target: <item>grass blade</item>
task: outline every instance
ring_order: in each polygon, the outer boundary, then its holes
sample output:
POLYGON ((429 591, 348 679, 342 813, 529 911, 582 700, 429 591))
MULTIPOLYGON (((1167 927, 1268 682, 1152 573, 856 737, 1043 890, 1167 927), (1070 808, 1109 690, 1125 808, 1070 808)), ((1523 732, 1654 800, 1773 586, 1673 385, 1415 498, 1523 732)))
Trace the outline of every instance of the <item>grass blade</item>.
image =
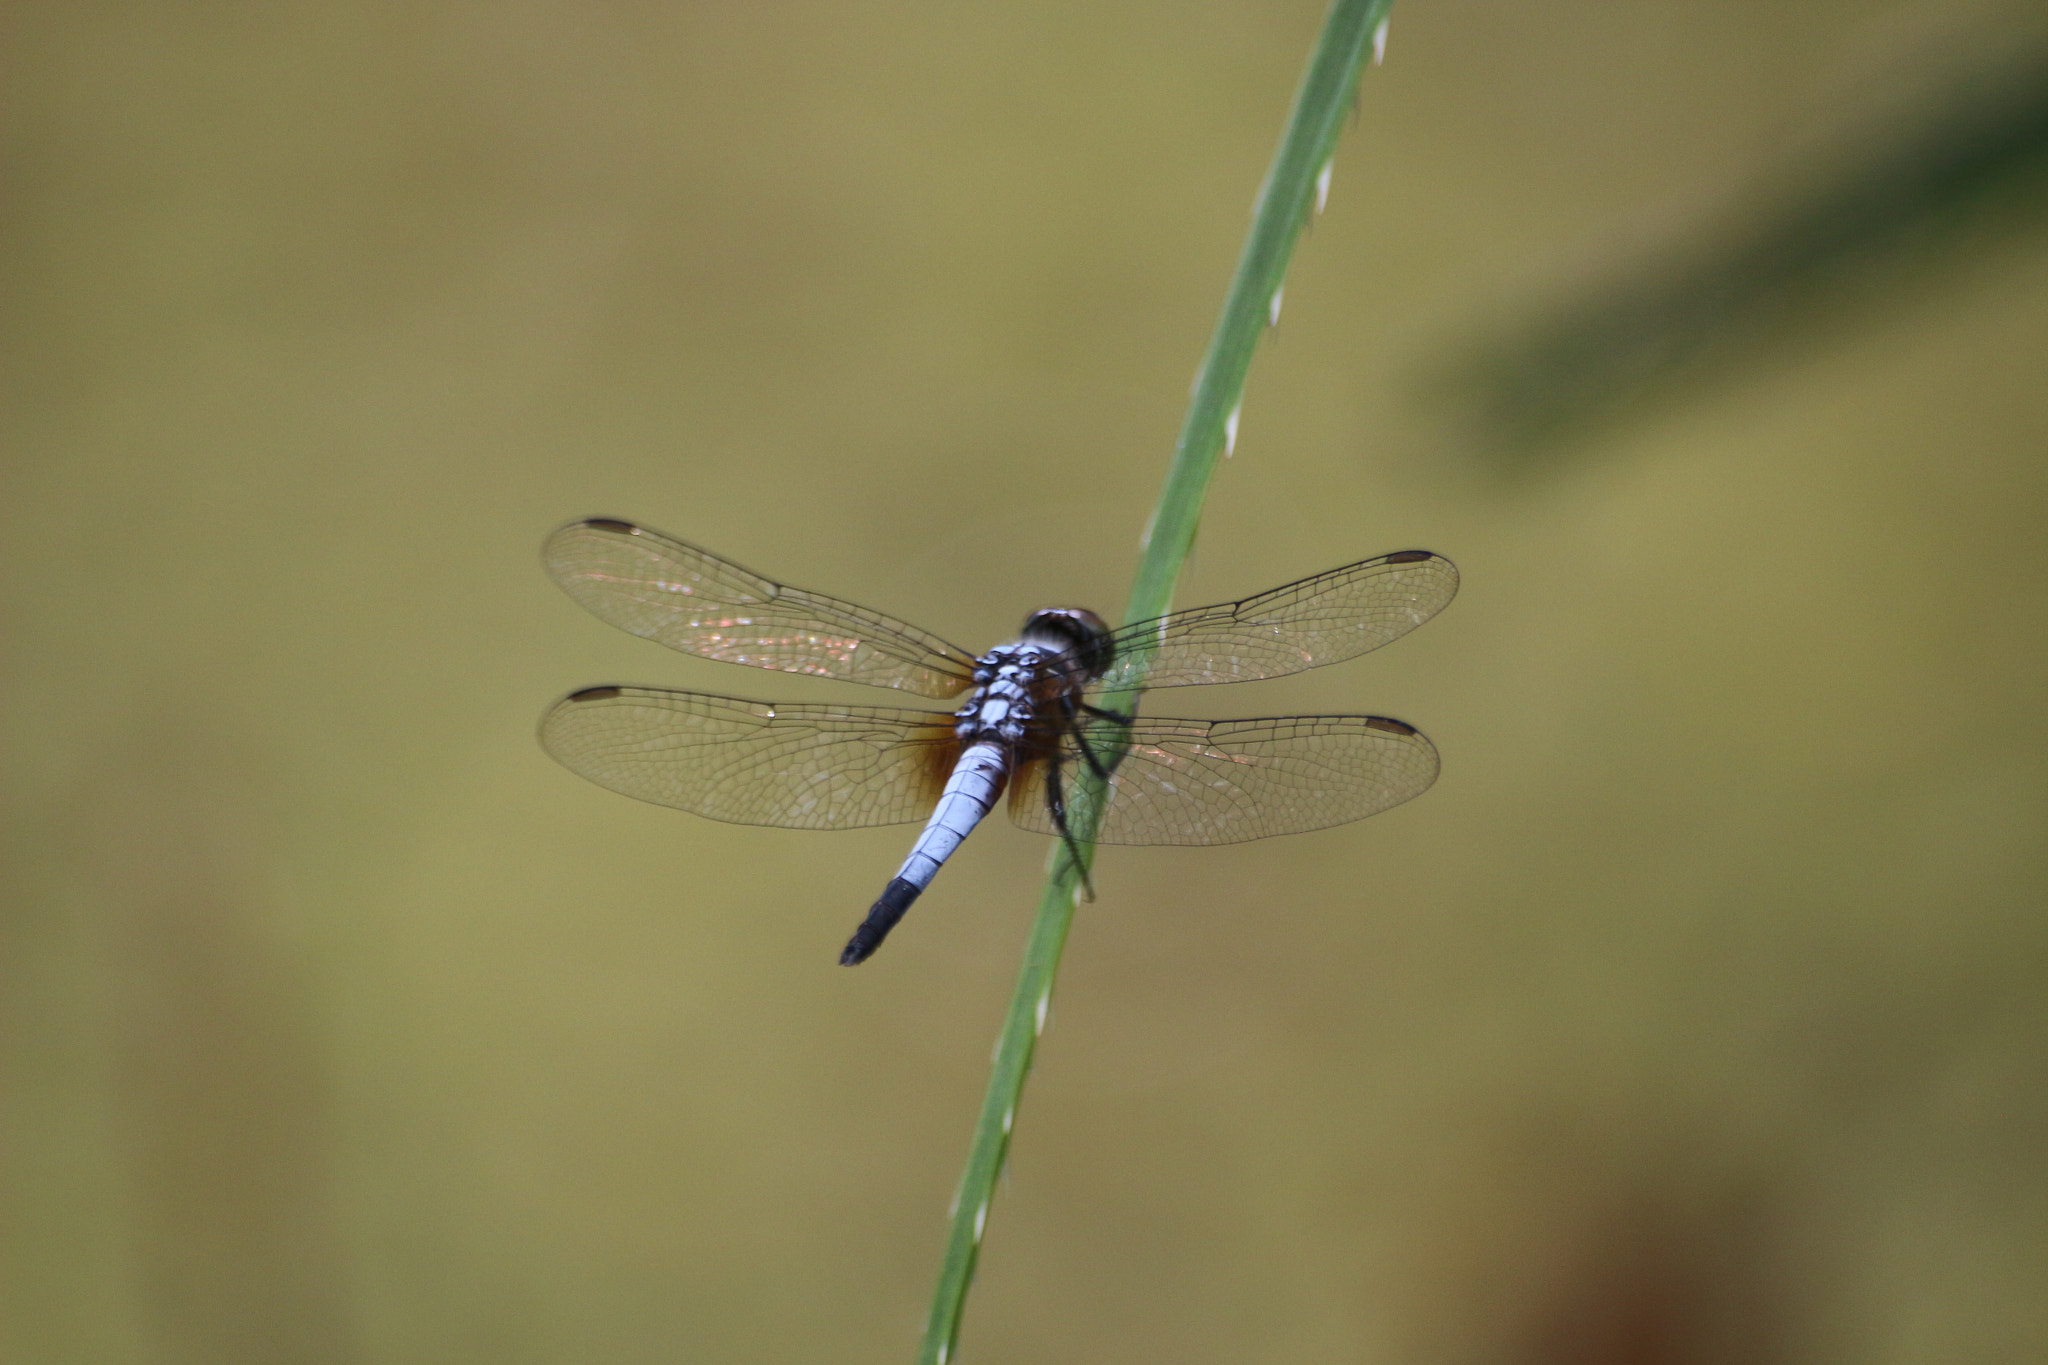
MULTIPOLYGON (((1217 461, 1233 442, 1247 372, 1260 335, 1276 313, 1286 266, 1304 224, 1320 209, 1338 136, 1351 109, 1363 62, 1383 44, 1389 0, 1335 0, 1315 47, 1277 153, 1258 197, 1250 231, 1199 375, 1161 495, 1145 535, 1143 552, 1124 620, 1133 621, 1165 614, 1195 536, 1203 500, 1217 461)), ((1085 874, 1105 794, 1102 783, 1085 773, 1078 774, 1068 813, 1081 848, 1079 864, 1063 845, 1055 851, 1029 938, 956 1199, 935 1298, 920 1352, 920 1365, 946 1365, 954 1351, 967 1292, 1037 1039, 1045 1026, 1056 971, 1085 874)), ((1106 708, 1128 712, 1136 706, 1137 687, 1102 699, 1106 708)), ((1104 726, 1103 748, 1114 749, 1114 726, 1104 726)))

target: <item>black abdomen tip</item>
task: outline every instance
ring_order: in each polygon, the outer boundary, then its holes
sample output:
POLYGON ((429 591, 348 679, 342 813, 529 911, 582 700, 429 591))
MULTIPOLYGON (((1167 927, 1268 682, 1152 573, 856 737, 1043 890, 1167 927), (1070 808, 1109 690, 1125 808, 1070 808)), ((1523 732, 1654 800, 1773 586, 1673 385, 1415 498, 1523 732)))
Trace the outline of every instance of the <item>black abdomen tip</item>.
POLYGON ((898 876, 892 879, 847 943, 840 957, 840 965, 857 965, 872 955, 924 889, 898 876))

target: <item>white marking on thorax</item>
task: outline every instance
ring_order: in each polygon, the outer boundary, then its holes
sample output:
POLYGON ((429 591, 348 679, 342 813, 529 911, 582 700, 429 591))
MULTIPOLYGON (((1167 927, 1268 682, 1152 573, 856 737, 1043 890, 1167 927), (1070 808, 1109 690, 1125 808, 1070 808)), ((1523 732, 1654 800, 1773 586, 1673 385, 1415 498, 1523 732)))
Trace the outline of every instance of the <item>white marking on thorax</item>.
POLYGON ((1053 652, 1038 646, 1018 644, 991 650, 977 661, 975 676, 977 686, 967 701, 956 713, 956 735, 967 743, 993 738, 1011 746, 1022 740, 1035 714, 1032 684, 1053 652))

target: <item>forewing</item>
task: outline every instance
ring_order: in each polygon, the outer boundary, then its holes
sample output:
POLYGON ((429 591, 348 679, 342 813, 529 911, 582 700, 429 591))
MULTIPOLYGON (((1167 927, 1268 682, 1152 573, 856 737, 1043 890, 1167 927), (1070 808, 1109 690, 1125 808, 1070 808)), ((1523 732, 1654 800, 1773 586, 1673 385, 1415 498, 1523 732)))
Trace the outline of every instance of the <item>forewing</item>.
MULTIPOLYGON (((1423 735, 1398 720, 1365 716, 1311 716, 1217 721, 1139 717, 1129 729, 1130 748, 1111 775, 1109 799, 1096 842, 1147 845, 1218 845, 1324 828, 1364 818, 1411 799, 1432 785, 1439 767, 1435 749, 1423 735)), ((1051 764, 1044 759, 1026 766, 1012 782, 1011 813, 1016 824, 1043 833, 1057 833, 1045 794, 1051 764)), ((1057 765, 1068 788, 1085 765, 1069 738, 1057 765)))
POLYGON ((827 705, 770 704, 659 688, 608 686, 584 689, 557 701, 540 722, 540 742, 553 757, 578 775, 624 795, 732 823, 811 829, 848 829, 924 819, 936 801, 959 748, 952 716, 940 712, 827 705))
POLYGON ((1322 573, 1238 602, 1190 609, 1122 628, 1115 633, 1113 662, 1101 685, 1111 688, 1181 686, 1272 678, 1347 659, 1384 645, 1422 624, 1451 601, 1458 587, 1458 573, 1450 561, 1427 551, 1403 551, 1322 573))
POLYGON ((933 698, 954 698, 970 685, 974 660, 961 650, 917 628, 850 603, 773 582, 714 555, 648 529, 613 519, 587 519, 561 527, 548 538, 542 554, 549 573, 576 601, 607 622, 680 651, 722 661, 895 688, 933 698))

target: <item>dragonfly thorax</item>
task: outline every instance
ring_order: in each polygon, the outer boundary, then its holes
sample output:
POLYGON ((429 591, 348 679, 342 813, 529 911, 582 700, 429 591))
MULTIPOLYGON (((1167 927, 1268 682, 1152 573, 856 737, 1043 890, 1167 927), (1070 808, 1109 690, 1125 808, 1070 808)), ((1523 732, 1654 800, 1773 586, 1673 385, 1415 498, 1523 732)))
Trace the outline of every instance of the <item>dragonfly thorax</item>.
POLYGON ((1079 608, 1052 608, 1034 612, 1026 621, 1020 640, 992 650, 977 659, 973 675, 975 688, 957 714, 956 735, 965 742, 994 739, 1013 745, 1021 741, 1036 718, 1055 697, 1075 695, 1105 672, 1112 658, 1109 626, 1093 613, 1079 608))
POLYGON ((994 648, 977 660, 974 675, 976 686, 956 715, 956 736, 965 743, 993 739, 1012 746, 1022 740, 1037 714, 1049 663, 1061 652, 1023 643, 994 648))

